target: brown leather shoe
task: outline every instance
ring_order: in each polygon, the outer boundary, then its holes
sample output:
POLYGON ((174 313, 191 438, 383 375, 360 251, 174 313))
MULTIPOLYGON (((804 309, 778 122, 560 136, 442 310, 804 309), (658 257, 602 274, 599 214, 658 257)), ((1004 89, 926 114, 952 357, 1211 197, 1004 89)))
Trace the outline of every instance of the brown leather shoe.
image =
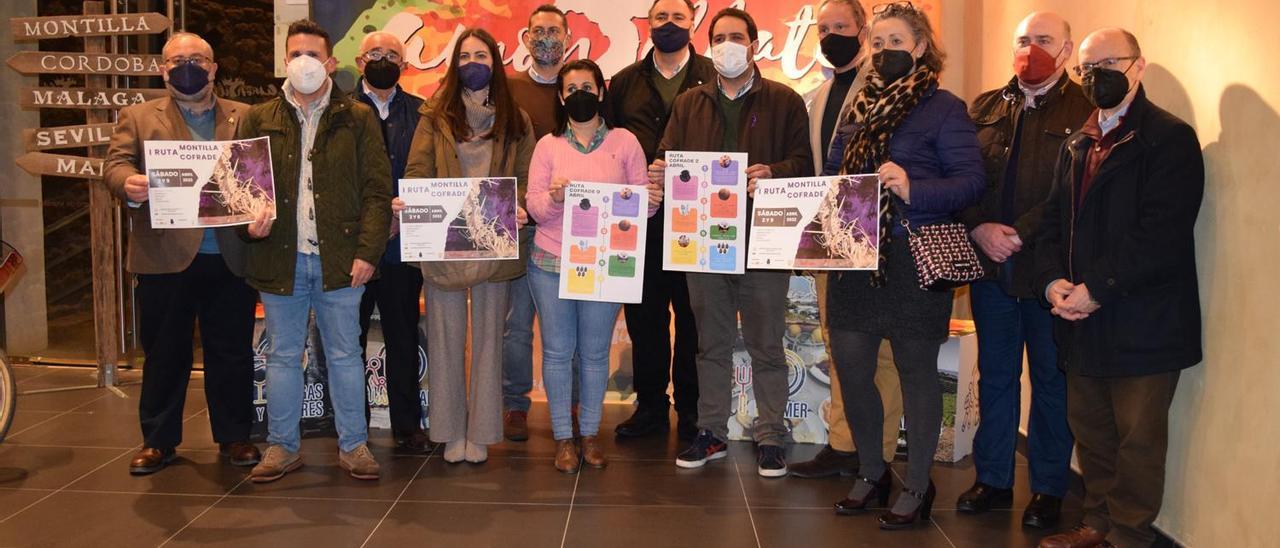
POLYGON ((516 410, 510 410, 505 413, 503 427, 504 437, 509 440, 514 441, 526 441, 529 437, 529 433, 527 423, 527 412, 516 410))
POLYGON ((364 480, 377 480, 380 476, 380 466, 366 445, 362 444, 349 452, 339 451, 339 467, 348 472, 352 478, 364 480))
POLYGON ((130 463, 129 470, 130 474, 135 476, 148 475, 159 471, 166 466, 176 458, 176 452, 173 448, 163 449, 144 447, 133 458, 130 463))
POLYGON ((1106 545, 1105 534, 1083 523, 1075 526, 1072 530, 1047 537, 1040 541, 1039 548, 1093 548, 1106 545))
POLYGON ((255 445, 246 441, 237 442, 223 443, 219 445, 219 452, 220 456, 228 458, 230 463, 235 466, 253 466, 260 462, 261 458, 261 453, 255 445))
POLYGON ((265 483, 275 481, 281 478, 286 474, 301 467, 303 463, 299 454, 290 452, 282 446, 276 445, 271 445, 267 449, 260 462, 250 471, 250 479, 255 483, 265 483))
POLYGON ((580 457, 579 449, 573 439, 567 439, 565 440, 557 440, 556 445, 556 453, 554 461, 556 469, 564 473, 569 474, 577 473, 579 469, 580 457))
POLYGON ((589 436, 582 438, 582 451, 583 461, 587 464, 595 468, 603 468, 607 466, 608 462, 603 451, 598 444, 597 436, 589 436))

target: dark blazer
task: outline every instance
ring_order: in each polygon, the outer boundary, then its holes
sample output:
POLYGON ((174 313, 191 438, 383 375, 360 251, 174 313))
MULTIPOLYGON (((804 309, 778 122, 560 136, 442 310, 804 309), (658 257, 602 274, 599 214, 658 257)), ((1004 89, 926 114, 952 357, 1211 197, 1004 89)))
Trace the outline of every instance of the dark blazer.
MULTIPOLYGON (((658 147, 671 116, 671 110, 666 107, 653 81, 656 71, 653 60, 654 54, 652 49, 643 59, 624 68, 614 75, 610 82, 604 115, 610 127, 624 128, 634 134, 644 150, 647 162, 651 163, 656 159, 658 147)), ((677 95, 708 82, 714 82, 717 74, 710 59, 698 53, 689 45, 690 56, 685 69, 686 75, 677 95)))
MULTIPOLYGON (((113 132, 104 168, 103 183, 122 200, 127 200, 124 190, 124 182, 129 176, 145 172, 143 141, 151 140, 192 140, 192 135, 172 98, 164 97, 122 109, 113 132)), ((160 274, 181 272, 190 266, 198 251, 205 229, 152 229, 148 201, 137 207, 126 207, 130 225, 126 269, 133 274, 160 274)), ((237 236, 235 227, 214 228, 221 255, 229 270, 237 276, 243 277, 245 269, 245 243, 237 236)), ((247 104, 217 98, 214 140, 229 140, 234 138, 239 122, 249 108, 247 104)))
MULTIPOLYGON (((1013 268, 1005 290, 1010 296, 1033 298, 1039 293, 1034 288, 1034 242, 1043 214, 1043 209, 1052 189, 1053 169, 1063 142, 1081 127, 1093 109, 1079 86, 1064 74, 1056 85, 1038 98, 1034 108, 1024 109, 1026 99, 1015 77, 1005 86, 982 94, 972 104, 969 112, 977 127, 977 135, 986 170, 986 191, 980 203, 961 212, 957 218, 971 230, 984 223, 1008 224, 1015 228, 1023 242, 1022 250, 1005 263, 1007 268, 1013 268), (1005 218, 1004 195, 1006 186, 1015 184, 1009 218, 1005 218), (1010 168, 1014 169, 1015 181, 1005 181, 1010 168), (1016 135, 1020 122, 1022 126, 1020 134, 1016 135)), ((991 279, 1001 268, 978 250, 991 279)))
MULTIPOLYGON (((392 181, 392 197, 398 196, 399 181, 404 176, 411 143, 420 118, 419 111, 424 103, 422 99, 405 91, 397 84, 395 93, 388 107, 388 116, 386 120, 381 119, 374 101, 366 94, 363 79, 357 81, 353 97, 370 106, 381 125, 383 138, 390 162, 392 181)), ((382 258, 382 264, 400 263, 400 240, 398 234, 389 240, 382 258)))
MULTIPOLYGON (((898 211, 903 211, 912 227, 916 227, 953 221, 958 212, 977 203, 985 188, 986 182, 974 126, 966 111, 964 102, 953 94, 935 87, 927 92, 894 132, 889 142, 890 158, 907 172, 910 182, 911 205, 907 205, 895 196, 894 201, 898 211)), ((837 129, 823 173, 832 175, 840 173, 845 148, 856 126, 848 124, 837 129)), ((906 237, 905 229, 896 222, 893 229, 894 237, 906 237)))
POLYGON ((1078 132, 1065 142, 1055 169, 1053 198, 1047 205, 1037 245, 1037 289, 1041 300, 1048 285, 1058 278, 1085 285, 1101 308, 1080 322, 1055 321, 1060 365, 1086 376, 1115 377, 1150 375, 1191 367, 1202 360, 1201 315, 1195 257, 1194 228, 1204 189, 1204 162, 1196 133, 1188 124, 1150 102, 1141 88, 1118 129, 1120 138, 1077 206, 1078 187, 1088 152, 1095 140, 1078 132))

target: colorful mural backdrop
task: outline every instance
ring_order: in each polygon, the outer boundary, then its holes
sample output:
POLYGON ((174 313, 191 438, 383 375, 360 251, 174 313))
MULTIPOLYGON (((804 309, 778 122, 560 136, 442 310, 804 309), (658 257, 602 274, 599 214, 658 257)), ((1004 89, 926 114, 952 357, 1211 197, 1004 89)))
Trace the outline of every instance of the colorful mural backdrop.
MULTIPOLYGON (((374 30, 384 30, 397 35, 406 43, 409 67, 400 81, 410 92, 427 97, 437 88, 459 33, 471 26, 482 26, 498 39, 507 68, 517 71, 527 70, 532 60, 521 39, 531 10, 549 0, 355 0, 348 2, 326 2, 313 4, 314 17, 335 36, 335 55, 340 60, 339 84, 348 90, 356 77, 355 59, 363 35, 374 30)), ((696 0, 694 47, 699 53, 706 54, 710 18, 720 9, 731 6, 746 9, 758 21, 760 49, 756 59, 766 77, 789 82, 802 95, 812 90, 826 80, 826 62, 818 53, 817 20, 818 1, 778 0, 696 0)), ((607 77, 646 55, 651 47, 646 16, 652 0, 560 0, 551 2, 568 14, 571 41, 566 49, 568 59, 589 58, 598 61, 607 77)), ((940 0, 917 0, 915 5, 926 11, 939 29, 940 0)), ((863 0, 869 12, 876 2, 863 0)))

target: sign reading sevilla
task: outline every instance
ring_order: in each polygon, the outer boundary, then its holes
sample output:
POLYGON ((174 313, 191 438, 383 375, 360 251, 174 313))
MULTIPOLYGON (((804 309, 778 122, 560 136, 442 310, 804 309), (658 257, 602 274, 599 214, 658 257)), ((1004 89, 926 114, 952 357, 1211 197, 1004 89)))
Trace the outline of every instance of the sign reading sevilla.
POLYGON ((94 124, 28 129, 23 129, 23 138, 26 150, 31 151, 91 146, 108 144, 115 124, 111 123, 94 124))

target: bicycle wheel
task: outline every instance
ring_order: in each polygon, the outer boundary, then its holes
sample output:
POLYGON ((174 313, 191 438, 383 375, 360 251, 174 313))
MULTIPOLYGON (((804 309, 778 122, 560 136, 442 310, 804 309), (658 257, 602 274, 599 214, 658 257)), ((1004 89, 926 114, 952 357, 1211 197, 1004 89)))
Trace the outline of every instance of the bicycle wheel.
POLYGON ((6 355, 0 350, 0 441, 3 441, 13 420, 16 401, 16 384, 10 364, 6 355))

